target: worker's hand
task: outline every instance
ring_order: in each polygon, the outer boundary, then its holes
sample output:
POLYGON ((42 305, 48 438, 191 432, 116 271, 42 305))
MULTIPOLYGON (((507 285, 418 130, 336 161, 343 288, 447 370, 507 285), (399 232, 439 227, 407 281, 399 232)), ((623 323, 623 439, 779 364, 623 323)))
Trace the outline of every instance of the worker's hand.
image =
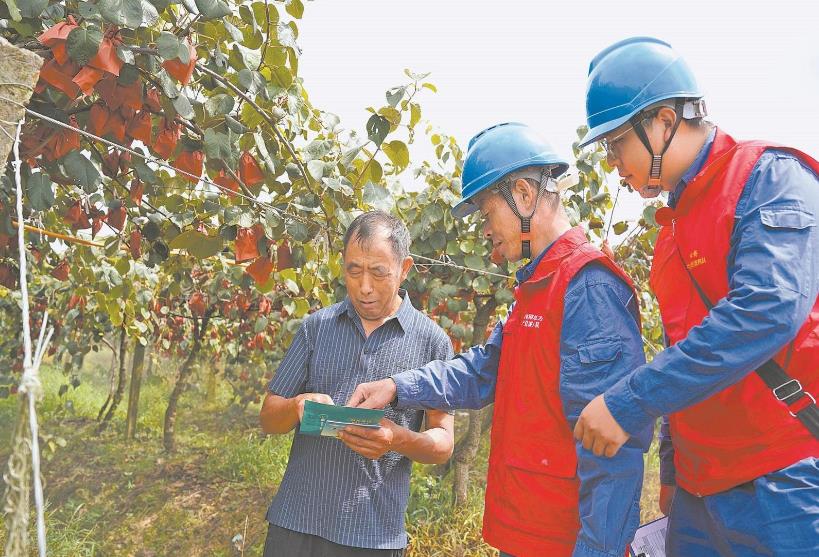
POLYGON ((304 393, 295 397, 298 417, 299 421, 302 421, 304 410, 304 404, 307 399, 315 402, 333 405, 334 403, 333 399, 328 395, 321 393, 304 393))
POLYGON ((629 439, 630 435, 621 428, 609 411, 602 395, 597 395, 584 409, 581 413, 574 429, 574 438, 582 442, 583 447, 598 456, 614 457, 624 443, 629 439))
POLYGON ((374 409, 379 409, 383 408, 389 404, 395 399, 397 390, 395 382, 391 378, 387 378, 379 381, 359 384, 354 391, 347 403, 347 406, 374 409))
POLYGON ((338 438, 352 450, 368 459, 376 460, 389 451, 393 450, 402 428, 387 418, 382 418, 379 424, 380 428, 376 429, 357 426, 347 426, 338 432, 338 438))
POLYGON ((662 485, 661 483, 660 487, 659 500, 659 504, 660 510, 663 514, 667 516, 669 515, 673 498, 676 491, 676 486, 668 485, 662 485))

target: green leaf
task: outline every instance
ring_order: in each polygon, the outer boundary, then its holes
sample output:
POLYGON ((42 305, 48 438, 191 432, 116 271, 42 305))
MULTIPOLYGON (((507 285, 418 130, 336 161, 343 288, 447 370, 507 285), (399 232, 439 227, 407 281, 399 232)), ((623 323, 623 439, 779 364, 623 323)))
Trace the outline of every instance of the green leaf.
POLYGON ((436 231, 428 238, 429 245, 433 250, 440 251, 446 249, 446 234, 441 231, 436 231))
POLYGON ((430 73, 417 74, 413 72, 410 69, 406 68, 404 70, 405 75, 414 81, 420 81, 424 79, 430 75, 430 73))
POLYGON ((189 100, 185 94, 179 94, 177 98, 172 101, 174 108, 180 116, 184 118, 189 120, 193 118, 195 114, 192 106, 189 100))
POLYGON ((159 55, 165 60, 171 60, 178 57, 180 45, 180 42, 174 34, 162 31, 156 42, 159 55))
POLYGON ((309 302, 303 298, 298 298, 295 300, 296 306, 295 316, 300 318, 305 316, 309 312, 310 306, 309 302))
POLYGON ((182 249, 187 250, 189 254, 198 259, 204 259, 217 254, 223 249, 223 241, 220 235, 210 236, 201 233, 195 230, 187 230, 175 237, 170 243, 169 247, 172 249, 182 249))
POLYGON ((159 184, 159 179, 155 171, 148 166, 142 159, 137 158, 132 161, 132 165, 136 172, 139 179, 149 185, 155 185, 159 184))
POLYGON ((156 8, 158 13, 160 14, 165 11, 172 2, 172 0, 149 0, 150 3, 156 8))
POLYGON ((86 193, 94 193, 102 181, 102 177, 98 167, 78 150, 72 151, 62 159, 62 164, 68 176, 74 179, 82 188, 86 193))
POLYGON ((326 156, 331 150, 333 146, 332 141, 319 139, 311 142, 304 147, 304 151, 309 160, 316 159, 320 159, 326 156))
POLYGON ((299 221, 293 221, 286 222, 286 230, 289 235, 297 242, 301 243, 307 241, 309 238, 309 232, 305 224, 299 221))
POLYGON ((254 325, 254 332, 259 333, 265 330, 268 325, 268 319, 263 316, 259 316, 256 321, 254 325))
POLYGON ((118 84, 125 86, 132 85, 139 77, 139 72, 138 68, 134 65, 129 63, 125 63, 120 70, 120 74, 117 79, 118 84))
POLYGON ((481 275, 472 280, 472 288, 477 291, 482 292, 489 290, 491 288, 491 284, 489 280, 486 276, 481 275))
POLYGON ((231 95, 225 94, 217 94, 207 99, 205 103, 205 110, 212 116, 219 116, 228 114, 234 109, 235 101, 231 95))
POLYGON ((398 126, 401 121, 401 113, 396 109, 392 107, 383 107, 378 110, 378 114, 386 118, 391 125, 398 126))
POLYGON ((115 264, 115 268, 120 275, 124 277, 129 272, 131 267, 129 258, 123 257, 119 258, 115 264))
POLYGON ((226 19, 222 19, 221 23, 227 31, 231 37, 235 42, 240 42, 244 39, 241 31, 226 19))
POLYGON ((307 162, 307 167, 308 173, 316 180, 320 180, 324 175, 325 169, 325 165, 323 161, 319 160, 312 160, 307 162))
POLYGON ((386 92, 386 99, 388 103, 391 107, 396 107, 401 100, 404 96, 406 91, 406 86, 402 86, 391 89, 386 92))
POLYGON ((203 20, 222 18, 232 14, 231 10, 226 3, 221 0, 195 0, 196 7, 201 15, 203 20))
POLYGON ((343 151, 341 160, 342 164, 346 167, 350 166, 355 159, 358 155, 362 148, 362 145, 357 145, 352 147, 347 150, 343 151))
POLYGON ((249 94, 254 95, 263 90, 265 85, 265 81, 263 76, 259 72, 245 68, 239 71, 238 78, 240 86, 246 90, 249 94))
POLYGON ((159 225, 153 220, 149 220, 142 228, 143 237, 147 240, 152 242, 156 240, 160 237, 161 233, 161 229, 159 225))
POLYGON ((362 192, 363 200, 365 203, 377 209, 380 209, 389 212, 392 208, 393 202, 391 194, 384 186, 370 182, 368 182, 364 187, 362 192))
POLYGON ((236 55, 246 69, 255 70, 262 63, 261 51, 250 49, 236 42, 233 46, 232 57, 236 55))
POLYGON ((381 145, 390 130, 390 123, 385 117, 373 114, 366 123, 366 129, 369 139, 377 145, 381 145))
POLYGON ((101 31, 94 27, 83 28, 78 26, 69 33, 66 43, 67 51, 71 59, 79 65, 84 66, 97 54, 103 35, 101 31))
POLYGON ((409 125, 412 129, 420 120, 421 116, 421 108, 419 104, 415 103, 410 103, 411 116, 409 125))
POLYGON ((20 0, 15 4, 15 0, 5 0, 13 20, 16 21, 20 21, 20 16, 27 18, 38 18, 46 8, 48 5, 48 0, 20 0), (15 12, 19 6, 19 11, 15 16, 15 12))
POLYGON ((302 16, 304 11, 304 7, 301 0, 287 0, 286 5, 286 12, 296 19, 300 19, 302 16))
POLYGON ((351 182, 346 178, 342 177, 341 179, 333 178, 325 178, 323 181, 327 187, 334 191, 338 192, 345 196, 352 196, 354 192, 353 191, 351 182))
POLYGON ((464 262, 465 266, 475 269, 483 269, 486 267, 486 263, 483 258, 473 254, 469 254, 464 257, 464 262))
POLYGON ((249 129, 240 122, 234 118, 229 115, 225 115, 225 121, 228 128, 234 133, 239 134, 245 134, 249 129))
POLYGON ((65 18, 65 6, 58 4, 54 4, 44 9, 41 13, 34 16, 35 17, 43 16, 43 20, 49 25, 55 23, 61 19, 65 18))
POLYGON ((105 20, 116 25, 123 26, 134 29, 144 26, 150 26, 156 23, 159 16, 156 7, 146 0, 99 0, 96 5, 101 14, 105 20))
POLYGON ((655 215, 657 211, 658 207, 651 205, 644 208, 643 217, 650 227, 657 227, 658 225, 655 219, 655 215))
POLYGON ((27 180, 26 184, 28 200, 32 207, 35 211, 48 210, 55 202, 54 192, 52 188, 52 183, 48 175, 42 171, 31 175, 27 180))
POLYGON ((382 149, 396 168, 397 173, 403 170, 409 165, 409 154, 408 147, 401 141, 395 140, 382 145, 382 149))
POLYGON ((293 82, 293 74, 284 66, 276 66, 272 68, 272 81, 279 86, 284 89, 288 89, 293 82))
POLYGON ((212 128, 204 130, 204 150, 205 154, 208 159, 215 159, 222 160, 231 167, 235 167, 234 160, 233 151, 229 137, 223 133, 217 132, 212 128))
POLYGON ((624 233, 628 228, 628 223, 623 221, 616 223, 613 225, 613 229, 616 235, 619 235, 624 233))

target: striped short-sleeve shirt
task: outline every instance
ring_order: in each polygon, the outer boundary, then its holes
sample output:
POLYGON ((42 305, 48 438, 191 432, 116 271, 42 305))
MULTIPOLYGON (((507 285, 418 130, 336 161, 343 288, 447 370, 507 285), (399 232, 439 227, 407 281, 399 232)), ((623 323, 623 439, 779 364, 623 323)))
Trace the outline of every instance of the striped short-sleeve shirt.
MULTIPOLYGON (((404 519, 409 492, 411 461, 398 453, 389 452, 377 460, 370 460, 354 452, 336 438, 299 435, 298 431, 294 437, 285 474, 267 514, 269 523, 299 532, 316 535, 342 545, 375 549, 396 549, 405 547, 407 542, 404 519)), ((319 311, 305 319, 268 387, 271 393, 290 398, 305 392, 330 394, 335 404, 344 404, 358 384, 385 378, 398 372, 419 367, 433 360, 447 360, 453 356, 452 345, 444 331, 422 313, 414 309, 406 293, 401 290, 402 303, 394 316, 366 337, 360 319, 348 299, 319 311)), ((401 426, 417 431, 421 428, 424 413, 420 410, 387 408, 386 417, 401 426)))

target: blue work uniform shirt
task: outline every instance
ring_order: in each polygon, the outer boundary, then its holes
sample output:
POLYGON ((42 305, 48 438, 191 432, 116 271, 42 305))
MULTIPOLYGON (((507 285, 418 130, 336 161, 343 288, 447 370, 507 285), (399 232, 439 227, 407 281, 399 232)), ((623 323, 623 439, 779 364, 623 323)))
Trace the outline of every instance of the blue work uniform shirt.
MULTIPOLYGON (((566 290, 560 344, 560 393, 564 411, 572 429, 585 405, 645 361, 640 331, 638 305, 629 286, 601 264, 592 263, 579 270, 566 290), (578 348, 591 339, 610 338, 621 344, 621 355, 612 361, 581 363, 578 348)), ((647 425, 612 458, 598 457, 577 443, 578 475, 581 482, 579 508, 581 527, 572 557, 622 557, 627 544, 632 540, 639 518, 639 504, 643 475, 643 454, 650 444, 653 431, 652 425, 647 425)), ((434 361, 419 369, 392 375, 397 387, 397 407, 449 409, 483 407, 493 402, 501 349, 503 322, 498 322, 484 345, 473 347, 449 361, 434 361)), ((516 273, 519 284, 528 281, 549 248, 516 273)))
MULTIPOLYGON (((604 396, 608 408, 621 427, 631 434, 637 432, 660 416, 672 413, 702 401, 736 383, 773 356, 792 340, 807 318, 819 294, 819 230, 816 225, 816 216, 819 212, 819 178, 794 155, 773 149, 765 152, 756 163, 745 184, 737 204, 727 264, 730 293, 713 307, 707 319, 689 332, 686 338, 659 353, 651 363, 639 367, 608 390, 604 396), (760 214, 767 210, 790 212, 799 217, 789 221, 802 223, 799 227, 776 225, 764 222, 760 214)), ((669 204, 673 207, 690 181, 701 171, 713 144, 715 133, 713 129, 698 155, 669 199, 669 204)), ((668 430, 665 424, 661 429, 662 483, 674 484, 673 451, 668 445, 668 430)))

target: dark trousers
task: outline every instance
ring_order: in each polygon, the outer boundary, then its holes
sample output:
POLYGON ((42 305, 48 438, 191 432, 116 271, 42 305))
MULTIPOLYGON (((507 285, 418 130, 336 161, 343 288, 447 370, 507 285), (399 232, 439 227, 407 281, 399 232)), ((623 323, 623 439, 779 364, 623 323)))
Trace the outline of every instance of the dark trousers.
POLYGON ((362 548, 340 545, 315 535, 301 533, 270 524, 266 540, 263 557, 403 557, 404 549, 389 549, 385 550, 362 548))

